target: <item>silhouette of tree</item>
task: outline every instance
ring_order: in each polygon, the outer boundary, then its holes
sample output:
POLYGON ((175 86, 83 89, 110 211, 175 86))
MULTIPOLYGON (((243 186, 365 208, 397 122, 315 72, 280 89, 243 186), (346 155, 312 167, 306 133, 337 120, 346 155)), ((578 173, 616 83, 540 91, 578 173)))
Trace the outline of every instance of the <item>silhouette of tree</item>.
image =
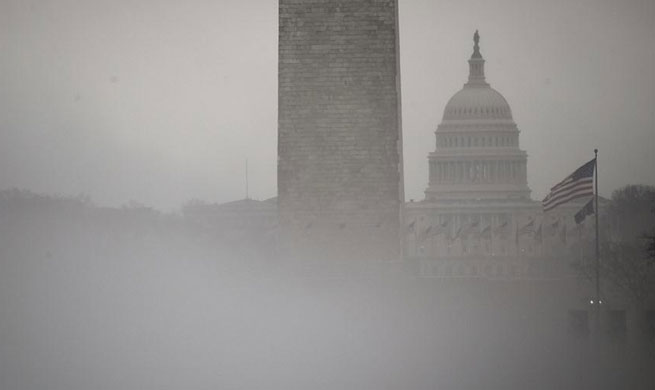
MULTIPOLYGON (((600 269, 601 278, 622 290, 634 303, 642 303, 648 300, 651 295, 655 294, 655 240, 652 235, 655 230, 655 187, 642 185, 629 185, 614 191, 608 210, 608 234, 601 237, 600 254, 601 254, 600 269)), ((587 250, 588 255, 574 265, 582 275, 591 279, 595 276, 595 259, 593 250, 587 250)))
POLYGON ((655 258, 646 250, 646 246, 628 242, 607 242, 601 248, 601 266, 600 271, 603 278, 622 290, 635 303, 645 303, 655 291, 655 258))
POLYGON ((642 241, 647 234, 652 234, 655 227, 655 187, 643 185, 629 185, 616 190, 612 195, 612 201, 608 210, 609 221, 613 236, 612 239, 616 241, 642 241))

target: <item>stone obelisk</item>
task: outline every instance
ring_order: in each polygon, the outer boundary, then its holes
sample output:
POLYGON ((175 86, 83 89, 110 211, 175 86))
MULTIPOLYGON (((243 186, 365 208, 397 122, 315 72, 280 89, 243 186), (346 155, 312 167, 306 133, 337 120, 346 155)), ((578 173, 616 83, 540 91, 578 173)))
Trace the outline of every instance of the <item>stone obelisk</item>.
POLYGON ((279 0, 278 197, 281 251, 291 256, 305 256, 391 260, 401 258, 401 215, 404 198, 403 184, 397 1, 381 0, 279 0))

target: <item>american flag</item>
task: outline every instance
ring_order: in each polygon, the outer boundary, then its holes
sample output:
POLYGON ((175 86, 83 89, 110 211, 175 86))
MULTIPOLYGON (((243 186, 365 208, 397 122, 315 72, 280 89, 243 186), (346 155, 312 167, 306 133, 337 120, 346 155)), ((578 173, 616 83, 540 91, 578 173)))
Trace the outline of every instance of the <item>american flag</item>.
POLYGON ((535 234, 534 235, 534 240, 540 243, 543 241, 542 231, 543 221, 539 226, 535 234))
POLYGON ((487 224, 486 227, 481 230, 480 235, 481 238, 491 239, 492 237, 492 235, 491 224, 487 224))
POLYGON ((560 205, 578 198, 593 195, 593 176, 596 163, 596 159, 592 159, 552 188, 549 194, 542 201, 544 212, 548 211, 560 205))
POLYGON ((493 233, 496 234, 500 233, 501 232, 506 232, 508 227, 509 227, 509 222, 506 220, 505 220, 498 226, 493 229, 493 233))
POLYGON ((594 210, 593 199, 590 199, 584 207, 577 212, 574 217, 576 224, 579 224, 583 222, 588 215, 594 214, 594 210))
POLYGON ((429 226, 423 230, 419 236, 419 241, 422 242, 426 240, 432 234, 430 234, 432 230, 432 226, 431 225, 429 226))
POLYGON ((448 224, 449 226, 449 222, 450 221, 446 220, 445 221, 435 227, 435 228, 432 234, 436 236, 447 232, 448 224))
POLYGON ((416 220, 414 220, 408 225, 407 226, 407 232, 409 233, 413 233, 415 232, 415 228, 416 220))
POLYGON ((558 218, 555 222, 550 225, 549 231, 551 236, 554 236, 557 232, 559 229, 560 221, 558 218))
POLYGON ((458 230, 455 232, 454 236, 450 236, 449 239, 451 242, 459 238, 461 233, 462 233, 462 227, 460 226, 458 230))
POLYGON ((471 233, 475 232, 479 228, 480 222, 478 221, 474 221, 476 222, 472 222, 468 227, 464 229, 462 233, 466 236, 467 236, 471 233))
POLYGON ((517 235, 519 236, 527 234, 534 233, 534 219, 531 219, 528 223, 519 229, 518 228, 517 235))

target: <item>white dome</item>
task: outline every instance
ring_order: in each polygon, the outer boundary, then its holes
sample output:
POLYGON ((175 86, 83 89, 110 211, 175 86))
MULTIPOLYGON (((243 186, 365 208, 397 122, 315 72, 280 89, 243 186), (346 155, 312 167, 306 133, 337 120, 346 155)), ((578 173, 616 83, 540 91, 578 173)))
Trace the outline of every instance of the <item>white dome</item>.
POLYGON ((426 199, 430 201, 442 201, 453 202, 486 200, 491 201, 530 201, 530 190, 527 184, 527 155, 519 146, 519 131, 512 118, 510 106, 504 97, 486 82, 484 72, 484 61, 479 48, 479 33, 474 34, 474 51, 469 61, 469 79, 462 89, 453 95, 446 105, 442 121, 435 130, 436 142, 436 150, 429 155, 429 185, 426 191, 426 199))
POLYGON ((467 85, 450 99, 444 110, 443 120, 487 119, 502 119, 511 120, 512 116, 510 107, 505 98, 498 92, 487 85, 467 85))

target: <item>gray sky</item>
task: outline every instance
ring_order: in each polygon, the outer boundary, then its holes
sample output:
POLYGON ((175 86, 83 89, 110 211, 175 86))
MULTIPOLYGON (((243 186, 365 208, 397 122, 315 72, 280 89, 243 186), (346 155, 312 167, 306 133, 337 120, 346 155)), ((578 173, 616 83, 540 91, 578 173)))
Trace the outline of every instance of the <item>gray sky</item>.
MULTIPOLYGON (((222 202, 245 196, 244 164, 249 159, 251 197, 262 199, 276 195, 277 2, 269 0, 178 1, 0 0, 0 188, 20 187, 46 193, 89 194, 100 205, 118 205, 134 200, 169 211, 192 198, 222 202)), ((479 29, 488 82, 508 99, 521 133, 521 147, 528 152, 528 180, 535 199, 541 199, 551 186, 592 157, 594 147, 599 148, 600 187, 602 196, 625 184, 655 184, 655 71, 655 1, 566 0, 536 1, 400 0, 400 23, 406 199, 422 199, 427 182, 427 154, 434 149, 434 131, 440 121, 446 102, 466 82, 474 29, 479 29)))

